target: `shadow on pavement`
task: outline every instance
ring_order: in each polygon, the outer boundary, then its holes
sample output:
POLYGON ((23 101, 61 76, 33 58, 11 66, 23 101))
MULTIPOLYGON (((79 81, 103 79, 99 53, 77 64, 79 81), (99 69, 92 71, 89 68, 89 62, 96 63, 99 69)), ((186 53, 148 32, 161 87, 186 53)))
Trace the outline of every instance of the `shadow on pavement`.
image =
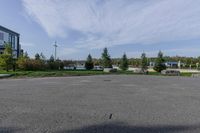
POLYGON ((0 127, 0 133, 11 133, 22 132, 22 129, 13 127, 0 127))
POLYGON ((121 123, 117 122, 115 123, 109 123, 105 124, 95 125, 90 126, 81 128, 79 129, 70 130, 66 130, 55 132, 58 133, 176 133, 185 132, 183 131, 190 133, 199 133, 200 131, 200 125, 180 125, 172 126, 174 125, 160 126, 131 126, 124 123, 121 123))

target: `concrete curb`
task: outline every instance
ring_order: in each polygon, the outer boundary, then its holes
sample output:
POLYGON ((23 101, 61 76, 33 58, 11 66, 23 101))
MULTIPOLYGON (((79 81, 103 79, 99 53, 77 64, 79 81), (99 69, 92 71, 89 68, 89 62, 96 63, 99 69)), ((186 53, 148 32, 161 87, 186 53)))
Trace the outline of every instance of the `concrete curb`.
POLYGON ((7 78, 13 76, 13 74, 0 74, 0 78, 7 78))

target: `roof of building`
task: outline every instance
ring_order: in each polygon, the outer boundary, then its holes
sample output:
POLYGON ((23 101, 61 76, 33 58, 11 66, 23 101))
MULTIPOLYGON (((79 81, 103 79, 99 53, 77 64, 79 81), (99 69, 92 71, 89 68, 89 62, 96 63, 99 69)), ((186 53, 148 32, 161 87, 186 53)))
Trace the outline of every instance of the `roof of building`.
POLYGON ((178 64, 178 62, 172 62, 174 61, 170 62, 171 61, 165 63, 174 64, 178 64))
POLYGON ((0 25, 0 30, 13 34, 14 34, 19 36, 20 34, 16 32, 4 27, 0 25))

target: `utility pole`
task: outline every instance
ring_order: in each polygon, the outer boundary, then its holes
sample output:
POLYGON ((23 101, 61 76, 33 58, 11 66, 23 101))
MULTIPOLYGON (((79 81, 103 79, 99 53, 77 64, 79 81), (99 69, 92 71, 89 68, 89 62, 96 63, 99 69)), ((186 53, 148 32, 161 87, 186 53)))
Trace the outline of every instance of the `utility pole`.
POLYGON ((58 48, 56 40, 54 45, 53 45, 55 48, 55 57, 54 55, 55 61, 57 59, 56 55, 57 57, 57 46, 58 48))

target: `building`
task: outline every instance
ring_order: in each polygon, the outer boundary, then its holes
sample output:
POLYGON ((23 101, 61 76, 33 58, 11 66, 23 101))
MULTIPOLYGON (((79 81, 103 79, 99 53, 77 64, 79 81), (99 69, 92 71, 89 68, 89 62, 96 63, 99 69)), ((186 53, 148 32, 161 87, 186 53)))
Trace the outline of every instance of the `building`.
POLYGON ((4 27, 2 26, 0 26, 0 54, 2 54, 4 49, 4 44, 7 43, 11 44, 13 52, 13 56, 16 58, 18 58, 20 56, 22 49, 21 51, 20 40, 20 34, 4 27))
POLYGON ((77 60, 75 66, 76 70, 86 70, 85 65, 85 61, 79 60, 78 62, 77 60))
POLYGON ((178 68, 178 62, 165 62, 166 67, 171 68, 178 68))
MULTIPOLYGON (((177 62, 170 61, 168 62, 162 63, 168 68, 181 68, 185 66, 185 63, 179 62, 181 61, 177 62)), ((156 63, 154 62, 150 62, 149 65, 150 68, 153 68, 154 67, 156 63)))
POLYGON ((155 62, 149 62, 149 67, 152 68, 155 66, 155 62))
POLYGON ((183 63, 180 61, 176 62, 166 62, 165 65, 169 68, 180 68, 185 66, 185 63, 183 63))

